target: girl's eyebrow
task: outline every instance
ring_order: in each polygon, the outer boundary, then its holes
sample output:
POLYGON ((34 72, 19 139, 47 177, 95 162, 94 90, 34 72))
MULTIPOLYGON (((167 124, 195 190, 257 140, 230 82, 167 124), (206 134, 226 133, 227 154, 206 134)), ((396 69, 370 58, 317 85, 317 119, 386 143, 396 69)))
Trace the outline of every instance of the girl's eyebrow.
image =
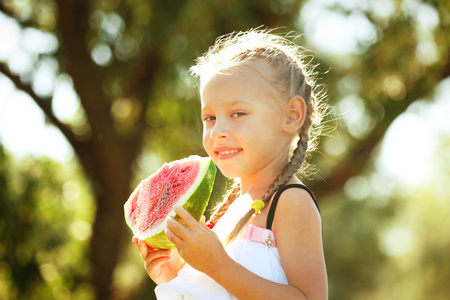
POLYGON ((249 102, 244 100, 238 99, 239 100, 235 100, 230 103, 232 104, 249 104, 249 102))
MULTIPOLYGON (((239 99, 238 100, 234 100, 226 103, 228 106, 245 105, 251 105, 251 103, 247 101, 239 99)), ((202 112, 203 111, 209 108, 209 105, 206 105, 201 108, 202 112)))
POLYGON ((230 106, 241 105, 250 105, 250 102, 243 100, 238 99, 238 100, 231 101, 229 104, 230 106))

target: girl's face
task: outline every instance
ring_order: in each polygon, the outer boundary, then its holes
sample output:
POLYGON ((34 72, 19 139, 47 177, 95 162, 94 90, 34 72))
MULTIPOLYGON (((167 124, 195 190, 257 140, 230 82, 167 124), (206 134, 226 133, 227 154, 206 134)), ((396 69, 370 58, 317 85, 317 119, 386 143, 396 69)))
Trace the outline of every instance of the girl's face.
POLYGON ((275 99, 275 94, 261 74, 254 68, 247 66, 235 69, 231 74, 216 74, 202 82, 201 94, 203 129, 203 145, 208 154, 224 175, 230 178, 257 178, 259 176, 276 174, 288 163, 289 147, 293 137, 293 133, 288 133, 283 129, 286 118, 285 110, 280 99, 275 99))

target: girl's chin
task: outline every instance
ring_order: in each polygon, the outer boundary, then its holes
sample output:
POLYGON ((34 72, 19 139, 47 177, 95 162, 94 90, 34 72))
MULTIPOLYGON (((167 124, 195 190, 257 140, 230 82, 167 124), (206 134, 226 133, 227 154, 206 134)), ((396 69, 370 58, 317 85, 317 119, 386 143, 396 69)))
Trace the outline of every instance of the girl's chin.
POLYGON ((237 173, 236 170, 232 170, 228 167, 221 167, 221 166, 216 164, 221 173, 226 177, 230 179, 236 179, 240 177, 241 177, 240 174, 237 173))
POLYGON ((219 169, 223 175, 224 176, 229 179, 235 179, 240 178, 240 176, 234 172, 228 172, 225 170, 223 170, 219 168, 219 169))

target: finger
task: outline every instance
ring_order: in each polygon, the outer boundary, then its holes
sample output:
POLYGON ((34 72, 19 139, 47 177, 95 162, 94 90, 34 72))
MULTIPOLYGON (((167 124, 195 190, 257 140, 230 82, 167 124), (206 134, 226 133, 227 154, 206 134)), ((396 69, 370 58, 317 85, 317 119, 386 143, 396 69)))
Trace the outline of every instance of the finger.
POLYGON ((209 223, 206 222, 206 218, 203 214, 201 221, 200 220, 199 224, 202 228, 207 230, 211 230, 211 226, 210 228, 207 224, 209 223))
POLYGON ((140 250, 141 256, 145 259, 147 257, 148 253, 156 249, 154 248, 153 248, 147 244, 145 240, 142 240, 138 239, 138 243, 137 244, 139 252, 140 250))
POLYGON ((154 268, 155 266, 159 266, 164 263, 163 261, 168 262, 166 261, 171 260, 173 257, 173 251, 171 250, 153 250, 148 256, 145 260, 145 269, 147 269, 150 267, 154 268))
POLYGON ((141 255, 144 258, 144 260, 147 255, 149 250, 152 249, 152 248, 146 245, 145 241, 141 240, 135 236, 133 236, 132 241, 133 246, 138 249, 141 255))
POLYGON ((188 230, 176 221, 172 219, 168 219, 167 224, 168 225, 166 229, 165 228, 165 233, 167 237, 177 248, 181 246, 183 243, 183 239, 181 235, 180 237, 180 234, 186 236, 188 230))
POLYGON ((148 262, 146 260, 145 265, 145 267, 146 271, 149 275, 154 273, 158 270, 166 263, 172 260, 174 258, 171 256, 163 256, 148 262))
POLYGON ((167 221, 167 228, 169 229, 176 235, 183 240, 184 240, 188 237, 189 233, 189 229, 184 226, 178 221, 171 217, 167 221))
POLYGON ((133 246, 139 250, 138 241, 139 241, 137 237, 135 236, 132 237, 132 242, 133 246))
POLYGON ((144 259, 147 257, 149 250, 151 250, 149 246, 148 246, 144 240, 140 240, 139 238, 137 245, 138 245, 138 250, 140 251, 141 255, 144 259))
POLYGON ((150 252, 149 253, 145 260, 147 265, 151 263, 153 261, 158 259, 162 257, 172 257, 173 255, 173 251, 171 250, 162 250, 158 249, 150 252))
POLYGON ((182 207, 181 208, 180 206, 175 208, 175 213, 183 220, 190 230, 194 230, 197 225, 198 227, 198 221, 188 212, 182 207))

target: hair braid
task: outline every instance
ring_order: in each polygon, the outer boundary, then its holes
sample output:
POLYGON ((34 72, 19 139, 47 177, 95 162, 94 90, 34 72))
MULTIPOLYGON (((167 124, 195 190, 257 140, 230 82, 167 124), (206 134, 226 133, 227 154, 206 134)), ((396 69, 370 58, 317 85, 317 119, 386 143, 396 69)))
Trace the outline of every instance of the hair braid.
POLYGON ((230 205, 239 197, 240 193, 240 185, 241 184, 238 183, 234 184, 227 197, 226 196, 226 201, 222 203, 217 211, 211 216, 210 221, 216 224, 219 220, 225 213, 230 205))

